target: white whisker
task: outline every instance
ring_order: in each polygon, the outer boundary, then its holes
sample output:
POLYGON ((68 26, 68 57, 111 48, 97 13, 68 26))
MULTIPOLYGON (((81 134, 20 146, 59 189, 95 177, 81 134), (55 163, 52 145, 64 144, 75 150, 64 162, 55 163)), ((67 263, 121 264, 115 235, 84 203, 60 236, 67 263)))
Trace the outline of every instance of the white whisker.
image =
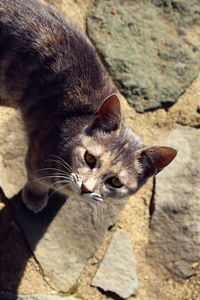
POLYGON ((60 157, 56 155, 48 155, 56 158, 61 162, 67 167, 71 170, 72 170, 72 169, 66 161, 60 157))
POLYGON ((48 199, 50 199, 53 195, 54 194, 59 190, 69 185, 67 184, 65 185, 64 185, 54 190, 51 194, 48 199))
POLYGON ((56 175, 47 175, 49 176, 39 177, 38 178, 31 181, 31 182, 35 182, 46 179, 61 178, 66 179, 66 180, 70 178, 62 175, 61 176, 59 175, 54 176, 56 175))
POLYGON ((94 224, 98 226, 99 225, 98 218, 98 214, 97 203, 94 201, 92 200, 88 203, 91 204, 94 211, 94 224))
POLYGON ((35 172, 39 172, 52 170, 53 171, 57 171, 64 174, 68 174, 64 171, 59 169, 53 168, 49 168, 51 167, 47 168, 46 168, 35 170, 35 172))
POLYGON ((103 223, 104 217, 102 207, 100 203, 101 202, 96 201, 98 202, 96 202, 98 207, 100 208, 101 218, 101 223, 103 223))
POLYGON ((44 161, 53 162, 54 162, 61 165, 69 172, 69 171, 72 172, 72 170, 70 166, 68 164, 68 166, 63 164, 63 163, 57 160, 51 159, 49 159, 44 161))
POLYGON ((54 183, 49 187, 50 189, 54 187, 52 186, 56 186, 54 185, 64 183, 68 183, 71 181, 67 180, 69 181, 62 179, 64 180, 58 181, 57 181, 54 183))

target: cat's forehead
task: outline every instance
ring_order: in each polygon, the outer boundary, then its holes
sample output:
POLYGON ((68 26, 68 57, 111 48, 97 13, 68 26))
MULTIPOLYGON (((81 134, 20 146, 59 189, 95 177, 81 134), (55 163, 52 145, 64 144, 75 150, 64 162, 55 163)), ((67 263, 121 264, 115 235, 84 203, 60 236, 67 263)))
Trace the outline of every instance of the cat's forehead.
POLYGON ((84 136, 82 140, 82 144, 84 148, 96 157, 99 157, 106 166, 108 167, 110 166, 115 167, 115 171, 117 172, 125 166, 123 165, 127 165, 127 160, 133 161, 133 152, 130 147, 129 142, 125 142, 122 144, 116 141, 115 144, 112 140, 102 139, 96 139, 92 137, 88 136, 84 136))
POLYGON ((95 156, 101 157, 106 151, 107 150, 104 144, 99 142, 99 141, 89 136, 83 136, 82 140, 82 144, 85 149, 89 151, 95 156))

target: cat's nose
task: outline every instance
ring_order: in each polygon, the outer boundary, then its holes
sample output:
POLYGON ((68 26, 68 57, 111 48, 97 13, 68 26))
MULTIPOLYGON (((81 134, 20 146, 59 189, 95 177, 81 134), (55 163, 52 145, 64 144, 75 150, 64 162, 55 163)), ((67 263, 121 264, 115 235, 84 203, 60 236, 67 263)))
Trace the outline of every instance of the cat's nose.
POLYGON ((89 191, 88 189, 84 183, 82 183, 81 190, 81 194, 86 193, 91 193, 90 189, 89 191))

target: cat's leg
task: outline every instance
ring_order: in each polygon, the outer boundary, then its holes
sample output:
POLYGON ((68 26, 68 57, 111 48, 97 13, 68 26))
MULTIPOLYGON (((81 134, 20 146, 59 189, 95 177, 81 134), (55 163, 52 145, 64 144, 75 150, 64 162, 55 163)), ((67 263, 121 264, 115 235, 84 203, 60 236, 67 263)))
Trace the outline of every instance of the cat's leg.
POLYGON ((28 178, 27 182, 22 191, 22 200, 28 209, 33 211, 37 213, 44 209, 48 202, 48 194, 49 188, 38 178, 36 170, 40 169, 39 168, 38 166, 39 158, 37 157, 37 153, 39 153, 38 149, 31 145, 28 150, 26 157, 26 166, 28 178))
POLYGON ((28 209, 33 211, 36 213, 37 213, 44 209, 46 206, 48 202, 48 188, 47 188, 44 186, 33 181, 31 181, 29 180, 24 187, 22 191, 22 200, 28 209))

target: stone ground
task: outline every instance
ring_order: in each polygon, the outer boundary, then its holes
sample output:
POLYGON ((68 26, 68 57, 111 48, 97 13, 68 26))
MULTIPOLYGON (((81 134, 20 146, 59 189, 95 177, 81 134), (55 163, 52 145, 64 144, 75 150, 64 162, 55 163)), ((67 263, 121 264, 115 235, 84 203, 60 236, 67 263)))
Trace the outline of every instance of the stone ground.
MULTIPOLYGON (((111 231, 107 232, 103 243, 94 256, 88 262, 77 284, 71 292, 76 294, 84 299, 93 300, 102 300, 111 299, 108 295, 104 295, 97 289, 90 285, 111 238, 114 230, 121 228, 130 234, 135 256, 138 280, 139 280, 139 291, 136 299, 141 300, 167 299, 184 300, 196 300, 200 299, 200 270, 197 275, 183 281, 175 281, 170 274, 166 275, 157 267, 151 265, 146 256, 146 250, 148 245, 149 223, 149 205, 153 189, 153 184, 150 180, 147 185, 140 190, 135 196, 130 198, 126 206, 122 212, 120 220, 111 231)), ((11 206, 8 204, 6 208, 3 202, 0 206, 0 225, 1 231, 0 242, 0 257, 6 266, 3 278, 0 278, 0 290, 15 292, 22 294, 53 294, 55 293, 49 284, 36 260, 32 255, 23 236, 13 221, 13 214, 11 206)), ((199 128, 200 124, 200 115, 197 111, 200 104, 200 75, 187 89, 187 90, 168 111, 161 109, 143 114, 138 114, 123 101, 123 105, 128 122, 135 131, 142 136, 147 143, 152 143, 166 139, 171 130, 180 125, 187 125, 192 127, 199 128)), ((23 166, 23 159, 25 151, 25 144, 23 132, 20 121, 20 116, 14 110, 6 108, 0 108, 0 165, 1 171, 0 184, 3 188, 7 197, 11 197, 22 187, 25 180, 25 172, 23 166)), ((85 28, 85 18, 92 5, 93 0, 61 1, 52 1, 61 9, 83 28, 85 28)), ((0 199, 4 198, 2 193, 0 199)), ((135 299, 134 296, 128 299, 135 299)))

